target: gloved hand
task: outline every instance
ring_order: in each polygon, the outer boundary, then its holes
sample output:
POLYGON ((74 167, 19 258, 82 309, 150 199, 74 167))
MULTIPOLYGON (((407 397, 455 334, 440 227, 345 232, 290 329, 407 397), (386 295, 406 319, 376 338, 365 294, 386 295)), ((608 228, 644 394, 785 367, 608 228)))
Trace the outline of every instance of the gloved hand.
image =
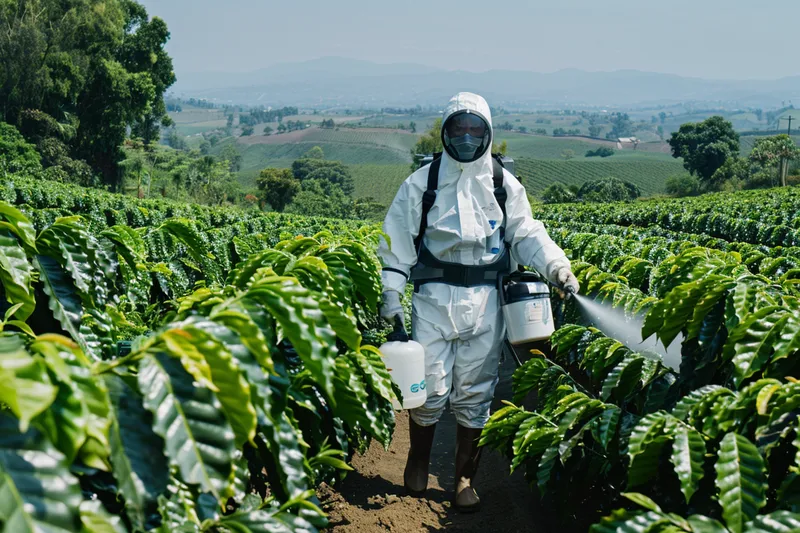
POLYGON ((403 324, 405 320, 404 311, 400 299, 400 293, 393 290, 388 290, 383 292, 382 297, 382 303, 380 307, 380 316, 394 325, 395 321, 395 317, 399 317, 403 324))
POLYGON ((568 267, 563 267, 557 271, 556 276, 557 283, 561 289, 565 291, 567 299, 573 294, 578 294, 580 286, 575 276, 568 267))

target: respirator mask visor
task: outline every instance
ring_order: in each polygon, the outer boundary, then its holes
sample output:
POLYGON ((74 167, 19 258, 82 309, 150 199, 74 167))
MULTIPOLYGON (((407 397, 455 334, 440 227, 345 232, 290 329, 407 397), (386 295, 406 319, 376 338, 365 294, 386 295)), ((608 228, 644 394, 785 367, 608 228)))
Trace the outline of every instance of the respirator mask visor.
POLYGON ((487 120, 477 112, 466 110, 461 110, 448 117, 442 127, 442 137, 443 147, 451 157, 457 161, 464 163, 475 161, 485 154, 490 147, 492 139, 491 130, 487 120))

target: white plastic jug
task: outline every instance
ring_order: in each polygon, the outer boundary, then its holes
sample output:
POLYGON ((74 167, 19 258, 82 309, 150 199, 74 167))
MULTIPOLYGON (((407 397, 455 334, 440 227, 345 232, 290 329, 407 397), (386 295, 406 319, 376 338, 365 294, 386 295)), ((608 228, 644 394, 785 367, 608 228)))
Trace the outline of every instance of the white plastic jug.
POLYGON ((380 346, 380 350, 383 355, 385 364, 393 381, 402 391, 403 399, 402 405, 394 400, 393 403, 395 410, 411 409, 422 406, 427 398, 425 378, 425 364, 424 349, 421 344, 409 339, 404 329, 399 328, 387 336, 387 342, 380 346))
POLYGON ((546 283, 542 282, 535 273, 517 273, 503 279, 500 293, 502 310, 504 315, 507 331, 507 337, 510 343, 514 345, 547 339, 551 336, 555 329, 550 299, 550 290, 546 283))

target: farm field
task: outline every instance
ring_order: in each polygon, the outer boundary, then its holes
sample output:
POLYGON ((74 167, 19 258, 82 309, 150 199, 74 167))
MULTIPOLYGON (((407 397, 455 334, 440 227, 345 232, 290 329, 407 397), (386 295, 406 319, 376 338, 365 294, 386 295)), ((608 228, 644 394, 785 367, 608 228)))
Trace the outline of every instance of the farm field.
MULTIPOLYGON (((515 403, 494 414, 481 442, 508 455, 513 470, 524 469, 547 505, 579 531, 606 515, 591 531, 628 531, 675 519, 676 531, 699 531, 689 524, 714 524, 715 530, 777 531, 769 523, 787 524, 787 531, 798 527, 800 516, 787 491, 798 461, 793 441, 799 427, 790 413, 800 400, 795 378, 800 327, 797 317, 800 191, 793 189, 707 195, 687 200, 655 200, 626 205, 578 205, 548 206, 537 212, 561 247, 569 250, 585 299, 604 302, 607 314, 613 307, 642 321, 642 338, 654 337, 667 346, 680 335, 680 356, 677 362, 620 342, 602 331, 579 324, 561 327, 552 337, 549 358, 533 358, 514 374, 515 403), (535 411, 520 407, 522 400, 536 391, 535 411), (745 498, 754 503, 738 513, 745 498)), ((580 316, 578 306, 566 310, 566 322, 580 316)))
POLYGON ((349 167, 355 185, 354 196, 359 197, 371 197, 387 206, 391 203, 401 184, 411 173, 409 164, 394 164, 390 165, 370 164, 362 164, 360 165, 353 165, 349 167))
MULTIPOLYGON (((191 486, 206 488, 203 506, 233 498, 240 510, 206 524, 242 531, 255 521, 288 531, 315 531, 328 523, 314 503, 315 485, 339 486, 342 468, 373 439, 387 446, 396 422, 389 402, 396 393, 374 345, 384 337, 374 317, 380 289, 376 228, 348 222, 132 198, 16 175, 0 187, 4 253, 15 261, 0 263, 6 330, 0 338, 0 368, 15 387, 3 389, 4 454, 25 467, 5 472, 4 483, 16 490, 19 515, 37 525, 78 531, 78 523, 110 523, 108 531, 125 531, 113 516, 135 523, 200 528, 199 518, 179 510, 199 505, 191 486), (267 487, 279 506, 255 509, 267 487), (182 429, 177 434, 166 430, 175 419, 182 429), (22 503, 42 500, 42 512, 22 503), (125 340, 134 340, 129 352, 119 352, 125 340), (323 418, 308 418, 303 404, 323 418), (226 432, 203 430, 210 423, 226 432), (50 457, 45 475, 40 458, 50 457)), ((680 531, 692 532, 691 523, 742 524, 743 531, 791 531, 800 524, 799 487, 792 483, 800 421, 792 414, 800 403, 795 377, 799 371, 800 189, 789 188, 620 204, 560 205, 535 208, 554 240, 568 252, 582 287, 581 303, 593 301, 641 320, 642 334, 669 344, 680 335, 680 364, 622 342, 584 322, 575 299, 568 302, 547 354, 535 356, 514 372, 512 389, 483 432, 481 443, 507 457, 506 469, 525 472, 549 517, 567 527, 604 531, 669 520, 680 531), (766 528, 775 522, 789 529, 766 528)), ((355 465, 377 474, 392 461, 374 461, 375 447, 355 465)), ((406 497, 393 504, 413 521, 412 507, 426 501, 406 497)), ((502 462, 492 458, 494 476, 506 476, 502 462)), ((380 503, 359 510, 367 515, 382 512, 380 503)), ((500 491, 483 495, 487 502, 504 497, 500 491)))
POLYGON ((496 142, 507 142, 509 149, 509 156, 539 159, 562 159, 562 155, 565 150, 572 150, 574 158, 579 159, 584 158, 587 151, 596 149, 602 146, 617 150, 613 157, 647 157, 651 155, 660 155, 665 158, 671 158, 668 144, 659 142, 647 143, 640 143, 635 151, 631 146, 618 150, 616 142, 565 136, 561 137, 546 136, 496 131, 496 142))
POLYGON ((374 345, 384 338, 374 317, 381 290, 374 228, 350 222, 217 208, 159 200, 146 201, 17 175, 0 185, 0 217, 8 229, 0 244, 15 260, 0 262, 5 333, 0 336, 2 454, 0 460, 1 485, 16 496, 2 501, 22 521, 41 531, 202 530, 195 509, 208 504, 212 516, 203 518, 204 531, 251 531, 251 527, 313 532, 327 524, 315 502, 314 487, 324 481, 333 485, 348 467, 344 462, 374 439, 388 446, 396 420, 390 402, 398 394, 374 345), (215 509, 235 501, 239 511, 221 516, 215 509))
MULTIPOLYGON (((399 130, 382 128, 334 129, 309 128, 305 130, 270 136, 256 135, 234 139, 243 157, 239 180, 246 187, 253 187, 259 171, 267 167, 287 168, 314 146, 321 146, 327 160, 340 160, 350 167, 356 184, 356 197, 371 196, 383 203, 390 202, 403 179, 409 175, 410 152, 418 136, 399 130)), ((612 176, 637 183, 645 195, 663 193, 663 183, 669 177, 683 172, 682 164, 668 154, 659 152, 665 145, 640 144, 638 150, 627 149, 619 150, 611 158, 586 158, 583 154, 600 146, 614 146, 613 143, 572 138, 559 138, 500 132, 496 142, 506 141, 509 147, 508 154, 517 161, 516 169, 531 194, 537 194, 554 181, 579 185, 589 180, 612 176), (568 161, 563 161, 562 152, 571 149, 576 157, 568 161)), ((219 153, 232 139, 216 146, 212 153, 219 153)))
POLYGON ((666 158, 658 156, 633 157, 616 159, 617 155, 606 159, 594 158, 573 159, 568 161, 550 160, 540 160, 521 158, 515 161, 517 175, 530 194, 537 195, 554 182, 579 186, 588 181, 608 177, 615 177, 636 184, 645 196, 663 193, 666 180, 671 176, 686 173, 681 162, 670 157, 666 158))
POLYGON ((430 128, 435 120, 441 117, 441 114, 427 115, 404 115, 382 114, 378 114, 359 117, 357 120, 351 120, 348 122, 361 122, 361 126, 396 128, 400 123, 408 127, 409 123, 413 121, 416 124, 417 132, 423 132, 430 128))
MULTIPOLYGON (((394 167, 405 166, 406 170, 411 161, 410 150, 416 142, 416 136, 397 130, 378 129, 332 130, 310 128, 305 130, 270 136, 253 136, 236 139, 236 145, 242 155, 242 168, 239 174, 239 180, 245 187, 252 187, 260 170, 267 167, 288 168, 297 159, 301 158, 307 151, 315 146, 322 148, 326 159, 341 161, 354 169, 361 165, 394 167)), ((218 154, 226 144, 221 142, 213 151, 218 154)), ((365 174, 359 171, 359 175, 365 174)))

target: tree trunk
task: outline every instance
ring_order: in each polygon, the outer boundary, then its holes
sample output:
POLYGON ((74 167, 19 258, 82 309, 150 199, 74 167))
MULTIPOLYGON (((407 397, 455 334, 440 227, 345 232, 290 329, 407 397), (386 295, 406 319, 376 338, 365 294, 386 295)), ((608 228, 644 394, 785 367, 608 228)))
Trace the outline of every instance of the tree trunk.
POLYGON ((779 167, 781 187, 785 187, 787 185, 786 178, 787 180, 788 167, 789 159, 784 157, 785 158, 781 158, 779 167))

